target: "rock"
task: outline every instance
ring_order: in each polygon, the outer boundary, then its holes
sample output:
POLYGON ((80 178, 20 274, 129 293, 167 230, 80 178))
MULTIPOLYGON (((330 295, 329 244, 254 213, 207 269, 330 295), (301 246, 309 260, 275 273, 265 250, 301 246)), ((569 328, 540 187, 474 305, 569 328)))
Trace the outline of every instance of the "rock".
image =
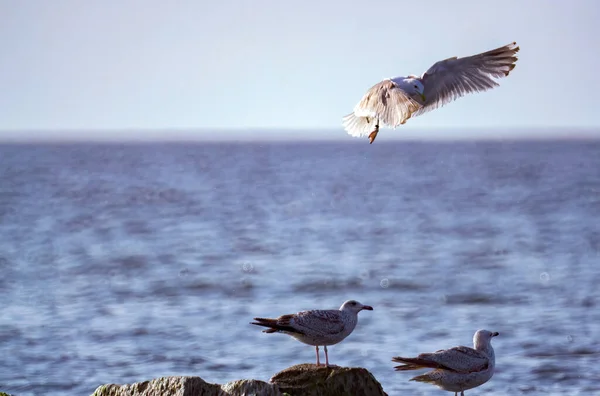
POLYGON ((271 378, 270 382, 278 386, 281 392, 288 393, 295 396, 313 396, 328 395, 343 396, 347 395, 352 396, 387 396, 381 385, 368 370, 361 368, 339 367, 331 367, 317 366, 313 364, 299 364, 286 369, 278 373, 271 378))
POLYGON ((199 377, 191 377, 175 376, 173 377, 164 377, 128 385, 117 385, 113 384, 100 386, 96 390, 92 396, 146 396, 155 395, 190 396, 195 395, 218 396, 226 395, 221 389, 219 385, 207 383, 199 377))
POLYGON ((271 378, 270 383, 257 380, 241 380, 233 381, 223 385, 208 383, 199 377, 182 376, 164 377, 142 382, 126 385, 118 385, 112 384, 99 386, 92 396, 230 396, 351 396, 387 396, 378 381, 365 368, 331 367, 317 366, 313 364, 301 364, 285 369, 271 378))
POLYGON ((283 396, 276 385, 257 380, 238 380, 227 383, 221 386, 221 388, 227 395, 236 396, 283 396))
POLYGON ((136 383, 128 385, 120 385, 112 384, 99 386, 92 396, 194 396, 250 396, 254 395, 259 396, 282 396, 275 385, 261 381, 253 380, 240 380, 221 385, 208 383, 199 377, 164 377, 143 382, 136 383))

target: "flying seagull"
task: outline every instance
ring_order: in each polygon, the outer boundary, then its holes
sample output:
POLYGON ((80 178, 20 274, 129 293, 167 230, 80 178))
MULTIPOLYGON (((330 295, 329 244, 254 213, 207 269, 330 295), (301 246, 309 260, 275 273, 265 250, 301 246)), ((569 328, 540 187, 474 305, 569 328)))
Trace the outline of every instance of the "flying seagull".
POLYGON ((450 392, 455 392, 455 396, 460 392, 464 396, 464 391, 477 387, 485 383, 493 376, 495 365, 495 356, 491 341, 492 337, 498 336, 499 332, 492 332, 485 330, 478 330, 473 337, 474 349, 464 346, 460 346, 445 350, 441 350, 433 353, 424 353, 414 358, 394 357, 392 361, 404 364, 395 367, 395 371, 417 370, 425 368, 433 368, 434 370, 412 378, 411 381, 430 383, 450 392))
POLYGON ((469 93, 486 91, 499 85, 495 79, 506 77, 514 69, 519 47, 514 43, 486 52, 471 56, 459 58, 455 56, 435 63, 420 77, 415 76, 387 78, 371 87, 354 108, 353 112, 343 117, 343 127, 351 136, 360 137, 368 135, 371 145, 379 132, 380 122, 390 127, 395 128, 404 123, 413 116, 418 116, 448 103, 469 93))
POLYGON ((254 318, 255 322, 250 323, 252 324, 267 327, 263 332, 268 333, 280 332, 291 336, 303 343, 316 347, 316 354, 317 366, 320 366, 319 353, 319 346, 324 346, 326 361, 326 366, 329 367, 328 354, 327 346, 336 344, 340 342, 353 332, 358 320, 357 314, 362 310, 374 310, 371 306, 364 305, 354 300, 350 300, 343 303, 339 310, 312 310, 299 312, 295 314, 287 314, 274 319, 268 318, 254 318))

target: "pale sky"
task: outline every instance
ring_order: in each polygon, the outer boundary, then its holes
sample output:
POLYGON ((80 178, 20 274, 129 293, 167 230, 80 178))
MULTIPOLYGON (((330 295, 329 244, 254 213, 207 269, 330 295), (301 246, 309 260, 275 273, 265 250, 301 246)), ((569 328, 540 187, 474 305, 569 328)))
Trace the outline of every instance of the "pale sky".
POLYGON ((437 110, 408 121, 401 131, 483 128, 592 128, 600 137, 600 77, 600 1, 596 0, 507 0, 499 2, 477 0, 383 1, 314 1, 248 0, 244 1, 68 0, 0 0, 0 139, 27 130, 179 129, 250 128, 341 129, 341 117, 349 112, 368 88, 385 77, 422 73, 436 61, 456 55, 465 56, 491 49, 516 41, 521 48, 516 69, 494 90, 465 97, 437 110))

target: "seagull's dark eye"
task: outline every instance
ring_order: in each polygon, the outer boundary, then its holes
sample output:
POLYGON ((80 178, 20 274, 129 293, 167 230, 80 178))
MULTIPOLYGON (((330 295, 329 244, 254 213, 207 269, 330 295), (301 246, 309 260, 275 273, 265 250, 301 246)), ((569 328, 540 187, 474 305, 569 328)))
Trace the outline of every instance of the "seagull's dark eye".
POLYGON ((416 86, 415 84, 414 88, 418 88, 417 84, 416 86))

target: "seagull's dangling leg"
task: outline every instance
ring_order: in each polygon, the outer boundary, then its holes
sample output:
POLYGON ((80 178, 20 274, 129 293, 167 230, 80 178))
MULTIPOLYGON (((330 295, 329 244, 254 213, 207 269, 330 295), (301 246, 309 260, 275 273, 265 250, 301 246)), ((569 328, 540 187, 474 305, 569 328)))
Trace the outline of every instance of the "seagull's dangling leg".
POLYGON ((377 119, 376 123, 375 128, 369 135, 369 141, 371 145, 374 141, 379 131, 379 119, 377 119))
POLYGON ((320 366, 319 351, 319 349, 317 345, 316 348, 316 358, 317 362, 316 365, 319 366, 320 366))
POLYGON ((324 346, 325 355, 326 359, 326 367, 329 367, 328 357, 328 353, 327 346, 324 346))

